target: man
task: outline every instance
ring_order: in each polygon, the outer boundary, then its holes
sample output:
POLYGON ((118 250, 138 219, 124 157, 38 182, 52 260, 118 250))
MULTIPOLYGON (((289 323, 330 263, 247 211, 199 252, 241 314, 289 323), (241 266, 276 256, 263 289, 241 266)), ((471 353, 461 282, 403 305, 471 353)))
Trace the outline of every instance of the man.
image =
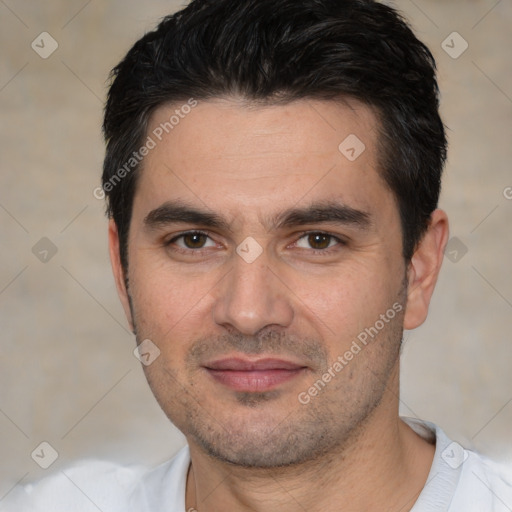
POLYGON ((114 70, 105 113, 104 129, 107 145, 102 188, 108 200, 110 253, 116 284, 129 323, 136 337, 148 382, 165 414, 185 434, 188 444, 173 460, 151 471, 95 463, 81 464, 26 491, 12 510, 233 511, 500 511, 512 510, 512 486, 497 465, 449 440, 438 426, 398 416, 399 358, 403 329, 415 329, 425 320, 448 238, 448 219, 437 206, 447 143, 438 111, 438 94, 433 57, 394 10, 371 0, 214 0, 196 0, 139 40, 114 70))

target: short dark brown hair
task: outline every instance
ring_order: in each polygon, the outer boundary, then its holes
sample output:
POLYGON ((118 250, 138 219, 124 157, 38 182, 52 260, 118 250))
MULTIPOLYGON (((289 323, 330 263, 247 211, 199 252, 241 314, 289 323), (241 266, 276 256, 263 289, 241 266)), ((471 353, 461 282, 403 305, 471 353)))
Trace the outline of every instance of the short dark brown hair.
POLYGON ((113 69, 103 126, 107 146, 102 181, 107 201, 107 213, 116 223, 119 233, 122 265, 127 268, 127 242, 139 164, 133 160, 133 168, 126 170, 126 164, 146 139, 149 118, 158 107, 170 103, 236 95, 246 99, 273 104, 307 98, 333 100, 353 97, 374 108, 379 117, 379 172, 396 198, 401 220, 404 258, 409 261, 428 224, 439 197, 442 171, 446 157, 446 136, 440 116, 435 62, 428 48, 417 39, 397 10, 372 0, 194 0, 184 9, 163 19, 156 29, 138 40, 120 63, 113 69))

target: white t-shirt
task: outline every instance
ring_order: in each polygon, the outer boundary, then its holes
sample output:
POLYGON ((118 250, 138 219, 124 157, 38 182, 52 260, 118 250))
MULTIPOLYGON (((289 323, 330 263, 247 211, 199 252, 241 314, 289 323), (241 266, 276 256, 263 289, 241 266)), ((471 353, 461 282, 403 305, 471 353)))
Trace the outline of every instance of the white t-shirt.
MULTIPOLYGON (((96 461, 83 461, 38 482, 15 488, 0 502, 0 512, 185 512, 185 497, 186 477, 190 462, 188 446, 180 450, 174 458, 151 470, 141 467, 124 467, 111 463, 96 461)), ((432 423, 402 417, 422 437, 436 440, 436 448, 432 466, 425 486, 411 512, 512 512, 512 472, 476 453, 465 449, 449 439, 441 429, 432 423)))

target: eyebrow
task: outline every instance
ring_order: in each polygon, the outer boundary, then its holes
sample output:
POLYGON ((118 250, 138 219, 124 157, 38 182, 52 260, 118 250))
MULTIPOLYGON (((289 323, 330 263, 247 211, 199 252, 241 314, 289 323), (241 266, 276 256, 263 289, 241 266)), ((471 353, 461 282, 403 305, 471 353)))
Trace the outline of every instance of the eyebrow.
POLYGON ((228 222, 218 215, 206 210, 202 210, 192 207, 180 202, 172 202, 170 201, 163 204, 159 207, 151 211, 144 219, 144 225, 149 229, 157 229, 170 224, 174 224, 178 223, 189 224, 203 225, 210 228, 215 228, 220 230, 231 231, 230 227, 228 222))
POLYGON ((331 201, 329 202, 314 203, 303 208, 294 208, 285 211, 277 215, 272 221, 272 225, 277 228, 292 227, 310 224, 327 223, 353 226, 362 230, 368 230, 372 224, 370 214, 364 211, 356 209, 347 205, 331 201))
MULTIPOLYGON (((313 203, 305 207, 298 207, 292 208, 266 219, 266 224, 273 229, 286 228, 311 224, 328 223, 354 227, 363 230, 368 230, 373 224, 369 213, 337 202, 330 201, 313 203)), ((144 222, 145 227, 150 230, 161 228, 171 224, 192 224, 225 231, 232 232, 230 223, 221 216, 213 212, 196 208, 178 201, 168 201, 152 211, 145 217, 144 222)))

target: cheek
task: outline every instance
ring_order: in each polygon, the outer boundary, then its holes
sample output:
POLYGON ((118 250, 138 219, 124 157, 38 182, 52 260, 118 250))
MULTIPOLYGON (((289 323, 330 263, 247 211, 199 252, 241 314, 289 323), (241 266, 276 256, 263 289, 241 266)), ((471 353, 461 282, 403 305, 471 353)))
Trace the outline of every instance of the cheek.
POLYGON ((374 325, 380 314, 384 314, 397 299, 397 288, 396 277, 391 280, 389 270, 366 262, 366 264, 358 263, 348 264, 344 267, 333 268, 321 276, 305 276, 297 273, 290 277, 290 287, 294 293, 297 306, 300 310, 300 316, 307 318, 315 327, 317 331, 323 334, 324 339, 334 339, 334 343, 344 345, 348 343, 367 327, 374 325))
POLYGON ((178 271, 168 265, 157 262, 147 261, 143 262, 141 257, 134 261, 130 277, 130 288, 137 329, 139 336, 153 337, 160 340, 164 340, 187 327, 189 331, 196 325, 204 321, 208 298, 207 291, 212 288, 213 282, 212 276, 204 273, 195 275, 178 271))

